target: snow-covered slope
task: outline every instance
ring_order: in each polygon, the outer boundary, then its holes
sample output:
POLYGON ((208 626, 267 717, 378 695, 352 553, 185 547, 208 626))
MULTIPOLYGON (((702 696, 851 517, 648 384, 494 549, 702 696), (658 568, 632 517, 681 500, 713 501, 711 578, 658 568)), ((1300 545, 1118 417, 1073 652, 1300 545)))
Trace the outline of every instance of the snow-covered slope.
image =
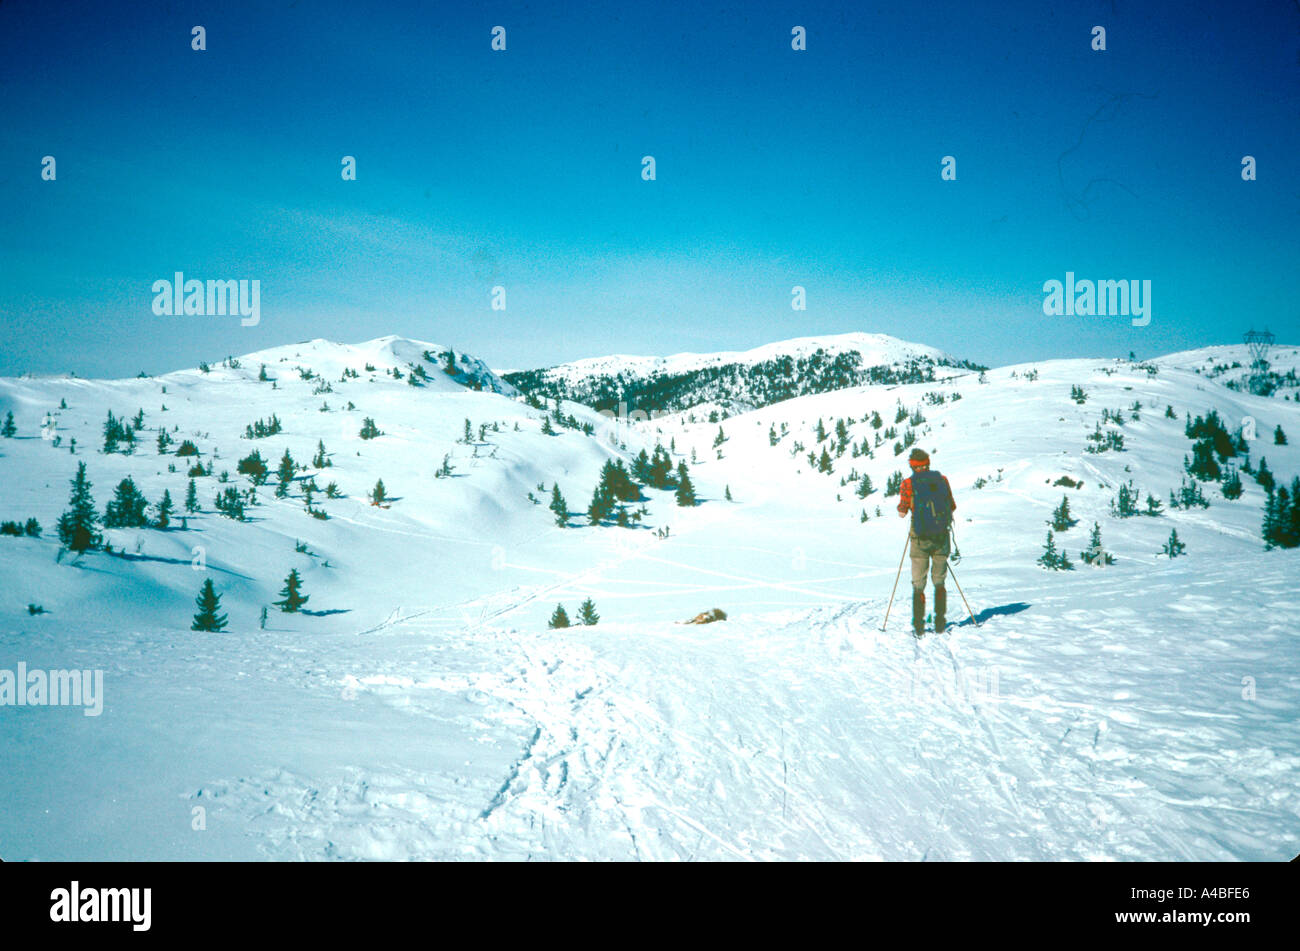
MULTIPOLYGON (((1252 374, 1253 358, 1247 346, 1243 344, 1200 348, 1168 355, 1151 361, 1162 367, 1186 369, 1215 380, 1233 389, 1249 389, 1248 379, 1252 374)), ((1266 361, 1269 365, 1265 371, 1268 392, 1293 400, 1300 397, 1300 346, 1280 344, 1270 348, 1266 361)))
POLYGON ((1185 421, 1212 409, 1233 429, 1253 419, 1248 445, 1284 485, 1300 474, 1300 404, 1251 395, 1171 362, 1051 361, 953 376, 953 380, 858 387, 787 400, 708 424, 682 413, 641 423, 608 420, 574 403, 561 407, 592 430, 542 431, 544 413, 489 387, 462 386, 425 361, 432 383, 412 386, 385 373, 443 348, 387 339, 352 350, 320 341, 239 358, 238 366, 124 381, 0 380, 0 415, 12 409, 20 432, 0 443, 1 520, 39 518, 41 539, 0 536, 0 667, 104 671, 104 711, 0 706, 0 855, 5 858, 1287 859, 1300 850, 1300 642, 1293 621, 1299 550, 1264 550, 1259 531, 1265 491, 1248 475, 1236 501, 1206 482, 1208 508, 1169 509, 1184 478, 1185 421), (958 499, 959 583, 979 625, 951 587, 949 634, 909 635, 904 577, 887 629, 880 633, 906 525, 884 495, 908 432, 930 452, 958 499), (101 511, 115 484, 129 474, 151 500, 184 498, 186 461, 157 453, 150 426, 194 440, 216 474, 197 478, 202 509, 182 529, 114 529, 107 533, 124 557, 59 555, 54 527, 78 461, 85 461, 101 511), (557 482, 574 512, 585 509, 602 464, 661 442, 688 466, 701 504, 682 508, 668 491, 645 489, 645 517, 636 528, 558 526, 545 505, 557 482), (299 474, 288 498, 275 499, 271 478, 243 523, 211 508, 221 471, 258 447, 273 470, 284 448, 304 463, 323 439, 333 465, 299 474), (1067 496, 1077 525, 1055 536, 1077 568, 1048 572, 1037 565, 1052 510, 1067 496), (103 416, 146 418, 134 455, 98 453, 103 416), (218 635, 188 630, 196 593, 212 577, 230 628, 218 635), (303 574, 311 614, 258 616, 294 566, 303 574), (1161 515, 1116 518, 1109 511, 1121 483, 1164 500, 1161 515), (596 626, 547 631, 546 618, 591 597, 602 617, 596 626), (345 497, 314 502, 331 516, 313 519, 304 509, 301 481, 337 482, 345 497), (1080 563, 1090 528, 1116 558, 1106 569, 1080 563), (1123 451, 1083 452, 1097 427, 1123 435, 1123 451), (247 424, 275 413, 283 430, 265 439, 241 438, 247 424), (729 620, 703 626, 674 624, 716 605, 729 620), (394 500, 386 510, 364 496, 381 477, 394 500), (1173 528, 1187 546, 1183 558, 1158 554, 1173 528), (385 435, 362 441, 356 434, 370 416, 385 435), (39 438, 52 411, 61 441, 39 438))

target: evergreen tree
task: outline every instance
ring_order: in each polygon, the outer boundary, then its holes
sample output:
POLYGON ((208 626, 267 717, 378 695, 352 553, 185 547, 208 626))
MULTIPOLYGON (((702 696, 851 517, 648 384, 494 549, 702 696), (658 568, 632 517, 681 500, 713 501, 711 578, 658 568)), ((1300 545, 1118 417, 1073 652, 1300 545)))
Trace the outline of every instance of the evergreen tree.
POLYGON ((688 507, 696 505, 696 495, 685 464, 681 462, 678 467, 678 485, 675 497, 677 505, 683 507, 688 507))
POLYGON ((733 501, 732 495, 728 484, 724 486, 724 497, 726 501, 733 501))
POLYGON ((277 474, 279 482, 275 495, 281 498, 287 496, 290 483, 296 470, 296 466, 287 448, 286 448, 278 467, 277 474))
POLYGON ((368 497, 370 498, 372 506, 382 506, 387 499, 386 490, 381 478, 379 479, 368 497))
MULTIPOLYGON (((549 508, 555 516, 557 527, 567 527, 568 511, 567 503, 558 487, 558 483, 554 483, 553 486, 549 508)), ((644 457, 644 450, 642 454, 644 457)))
POLYGON ((158 432, 157 443, 157 450, 158 454, 166 454, 167 448, 173 442, 165 428, 160 428, 158 432))
POLYGON ((363 425, 359 433, 360 438, 367 440, 376 438, 380 435, 382 435, 382 431, 378 429, 373 419, 369 417, 365 417, 363 421, 363 425))
POLYGON ((1082 559, 1086 564, 1101 566, 1114 564, 1114 557, 1103 548, 1099 523, 1095 522, 1090 538, 1088 548, 1080 554, 1082 559))
POLYGON ((170 496, 169 491, 165 489, 163 498, 158 504, 158 513, 155 526, 160 529, 167 529, 170 524, 171 517, 173 513, 173 503, 170 496))
POLYGON ((1195 478, 1204 481, 1217 481, 1221 475, 1221 469, 1215 458, 1214 446, 1210 439, 1206 438, 1197 441, 1193 446, 1193 452, 1191 462, 1184 458, 1184 465, 1187 472, 1195 478))
POLYGON ((1278 424, 1275 429, 1274 436, 1274 443, 1277 445, 1287 445, 1287 438, 1280 424, 1278 424))
POLYGON ((263 485, 267 479, 268 471, 265 461, 261 456, 259 450, 255 450, 250 454, 237 462, 237 471, 250 477, 254 485, 263 485))
POLYGON ((301 580, 295 567, 286 578, 284 588, 280 591, 281 600, 272 602, 279 607, 283 613, 295 613, 309 600, 309 596, 305 596, 300 593, 301 580))
POLYGON ((199 507, 195 479, 189 478, 184 505, 187 513, 194 513, 198 511, 199 507))
POLYGON ((1059 532, 1065 531, 1077 523, 1077 520, 1072 518, 1070 513, 1068 496, 1063 495, 1062 503, 1054 510, 1052 518, 1049 523, 1054 531, 1059 532))
POLYGON ((71 482, 72 489, 68 509, 60 518, 57 524, 57 531, 60 543, 70 550, 78 553, 99 548, 103 538, 97 530, 99 519, 91 492, 92 484, 86 476, 85 462, 79 464, 75 478, 71 482))
POLYGON ((1048 529, 1044 550, 1037 563, 1050 570, 1071 570, 1073 566, 1065 552, 1057 550, 1052 531, 1048 529))
POLYGON ((224 491, 220 492, 214 500, 214 508, 221 514, 226 517, 240 521, 245 521, 244 505, 237 490, 233 487, 227 487, 224 491))
POLYGON ((220 607, 220 596, 216 593, 211 579, 206 579, 196 600, 196 604, 199 610, 194 616, 191 628, 192 631, 218 632, 224 629, 227 623, 227 616, 223 614, 218 614, 220 607))
POLYGON ((1121 484, 1116 497, 1111 503, 1111 513, 1117 517, 1126 518, 1138 514, 1137 503, 1138 496, 1130 479, 1129 483, 1121 484))
POLYGON ((17 430, 12 411, 8 411, 6 415, 3 425, 0 425, 0 436, 7 438, 13 438, 16 434, 17 430))
POLYGON ((1221 483, 1221 489, 1224 496, 1233 501, 1242 495, 1243 489, 1242 483, 1238 472, 1235 467, 1230 466, 1225 469, 1223 481, 1221 483))
POLYGON ((868 474, 864 474, 861 479, 856 490, 856 494, 858 498, 865 498, 875 491, 870 478, 868 474))
POLYGON ((588 518, 591 525, 598 525, 614 513, 615 505, 615 499, 606 480, 602 478, 595 489, 587 511, 588 518))
POLYGON ((1274 477, 1267 465, 1266 458, 1262 456, 1260 462, 1258 469, 1254 475, 1256 482, 1268 492, 1272 491, 1276 484, 1274 477))
POLYGON ((566 612, 562 604, 558 604, 548 623, 548 628, 552 629, 565 628, 570 627, 570 621, 566 612))
POLYGON ((597 624, 600 618, 599 614, 596 611, 594 603, 589 596, 580 606, 579 613, 579 620, 582 625, 591 626, 597 624))
POLYGON ((121 481, 117 487, 113 498, 106 507, 104 526, 108 528, 125 527, 143 527, 147 525, 146 511, 148 504, 145 498, 139 491, 131 478, 127 477, 121 481))
POLYGON ((312 460, 312 467, 319 469, 331 466, 332 462, 328 457, 322 440, 318 440, 318 450, 312 460))
POLYGON ((1147 509, 1144 514, 1151 516, 1157 516, 1161 515, 1161 508, 1163 503, 1152 494, 1148 493, 1146 500, 1147 509))
POLYGON ((1169 539, 1162 548, 1162 553, 1166 555, 1172 559, 1184 553, 1186 547, 1178 538, 1176 530, 1171 530, 1171 534, 1169 539))
POLYGON ((833 463, 828 451, 824 446, 821 455, 818 460, 817 465, 817 470, 821 473, 828 474, 833 471, 833 463))
POLYGON ((1279 539, 1279 528, 1280 516, 1276 491, 1268 491, 1266 496, 1261 529, 1261 535, 1267 551, 1277 546, 1279 539))

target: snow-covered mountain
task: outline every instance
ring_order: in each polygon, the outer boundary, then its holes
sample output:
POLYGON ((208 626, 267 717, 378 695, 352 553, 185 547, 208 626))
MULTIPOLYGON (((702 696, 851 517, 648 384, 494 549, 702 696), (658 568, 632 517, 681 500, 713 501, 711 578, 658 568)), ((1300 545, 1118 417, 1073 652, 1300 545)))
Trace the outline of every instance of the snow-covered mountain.
MULTIPOLYGON (((1267 492, 1243 464, 1288 488, 1300 471, 1300 407, 1289 390, 1253 396, 1197 368, 1231 361, 1232 347, 1150 361, 1062 360, 838 389, 785 399, 708 424, 681 412, 639 423, 610 419, 578 403, 534 407, 477 359, 434 344, 389 338, 351 346, 311 341, 148 379, 0 379, 0 418, 12 411, 16 435, 0 440, 0 521, 41 523, 40 537, 0 534, 0 672, 26 669, 103 671, 103 715, 37 705, 0 707, 0 858, 484 858, 1283 859, 1300 852, 1300 644, 1292 619, 1299 550, 1265 550, 1260 533, 1267 492), (949 634, 910 636, 903 578, 886 631, 880 631, 906 532, 886 488, 913 443, 928 450, 957 496, 958 584, 951 588, 949 634), (110 552, 62 552, 54 530, 79 463, 85 463, 99 513, 128 476, 152 504, 167 491, 178 507, 170 528, 106 528, 110 552), (627 527, 588 524, 584 514, 604 467, 659 444, 688 469, 699 504, 679 507, 671 489, 643 488, 627 527), (1187 421, 1214 411, 1244 451, 1217 461, 1242 475, 1239 498, 1187 474, 1187 421), (1076 524, 1054 536, 1075 570, 1049 571, 1037 564, 1053 512, 1066 497, 1076 524), (199 586, 212 579, 229 625, 221 634, 190 631, 199 586), (144 410, 133 451, 101 452, 107 413, 133 424, 144 410), (552 611, 592 599, 598 624, 548 631, 552 611), (273 607, 290 568, 302 576, 307 611, 287 615, 273 607), (1117 517, 1111 505, 1126 487, 1160 501, 1159 514, 1117 517), (1094 523, 1115 563, 1096 569, 1080 561, 1094 523), (213 501, 229 488, 248 501, 244 522, 218 514, 213 501), (271 478, 256 488, 236 464, 257 449, 271 478), (299 466, 278 498, 275 471, 285 450, 299 466), (569 502, 567 528, 547 508, 555 485, 569 502), (676 623, 716 606, 728 620, 701 626, 676 623), (1195 482, 1209 505, 1171 508, 1195 482), (1174 559, 1159 553, 1175 529, 1187 550, 1174 559), (248 439, 248 427, 275 417, 274 434, 248 439), (388 491, 384 507, 366 498, 380 478, 388 491), (200 511, 181 505, 193 477, 200 511), (382 434, 360 438, 367 418, 382 434)), ((938 352, 903 344, 868 357, 889 366, 938 352)))
POLYGON ((934 348, 909 343, 884 334, 848 333, 780 341, 743 352, 683 353, 665 357, 617 355, 580 360, 548 368, 507 373, 503 376, 522 390, 542 397, 570 399, 601 409, 652 412, 676 412, 703 406, 719 407, 722 415, 761 407, 786 399, 868 383, 923 382, 947 370, 979 370, 977 365, 954 358, 934 348))

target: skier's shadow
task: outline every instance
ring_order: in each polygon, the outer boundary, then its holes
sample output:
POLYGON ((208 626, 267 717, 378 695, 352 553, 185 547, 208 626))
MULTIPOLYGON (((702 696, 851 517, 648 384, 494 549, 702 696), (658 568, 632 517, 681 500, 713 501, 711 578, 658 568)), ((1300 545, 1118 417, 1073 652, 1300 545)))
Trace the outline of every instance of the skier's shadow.
POLYGON ((1031 607, 1030 603, 1020 602, 1014 602, 1005 605, 984 609, 973 617, 969 617, 953 626, 958 627, 972 626, 984 623, 992 617, 1017 614, 1031 607))

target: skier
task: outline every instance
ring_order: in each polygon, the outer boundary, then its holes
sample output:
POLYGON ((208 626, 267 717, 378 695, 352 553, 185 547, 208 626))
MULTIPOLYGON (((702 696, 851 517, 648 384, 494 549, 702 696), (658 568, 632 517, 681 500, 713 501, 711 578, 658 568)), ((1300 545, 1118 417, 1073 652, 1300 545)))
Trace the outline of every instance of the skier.
POLYGON ((943 475, 930 469, 930 456, 921 448, 914 448, 908 458, 913 475, 902 483, 898 508, 899 516, 904 517, 911 511, 912 521, 909 532, 913 595, 913 628, 917 637, 924 633, 926 572, 933 579, 935 600, 934 612, 936 633, 942 633, 946 626, 946 590, 944 586, 950 549, 950 534, 952 514, 956 507, 948 481, 943 475))

